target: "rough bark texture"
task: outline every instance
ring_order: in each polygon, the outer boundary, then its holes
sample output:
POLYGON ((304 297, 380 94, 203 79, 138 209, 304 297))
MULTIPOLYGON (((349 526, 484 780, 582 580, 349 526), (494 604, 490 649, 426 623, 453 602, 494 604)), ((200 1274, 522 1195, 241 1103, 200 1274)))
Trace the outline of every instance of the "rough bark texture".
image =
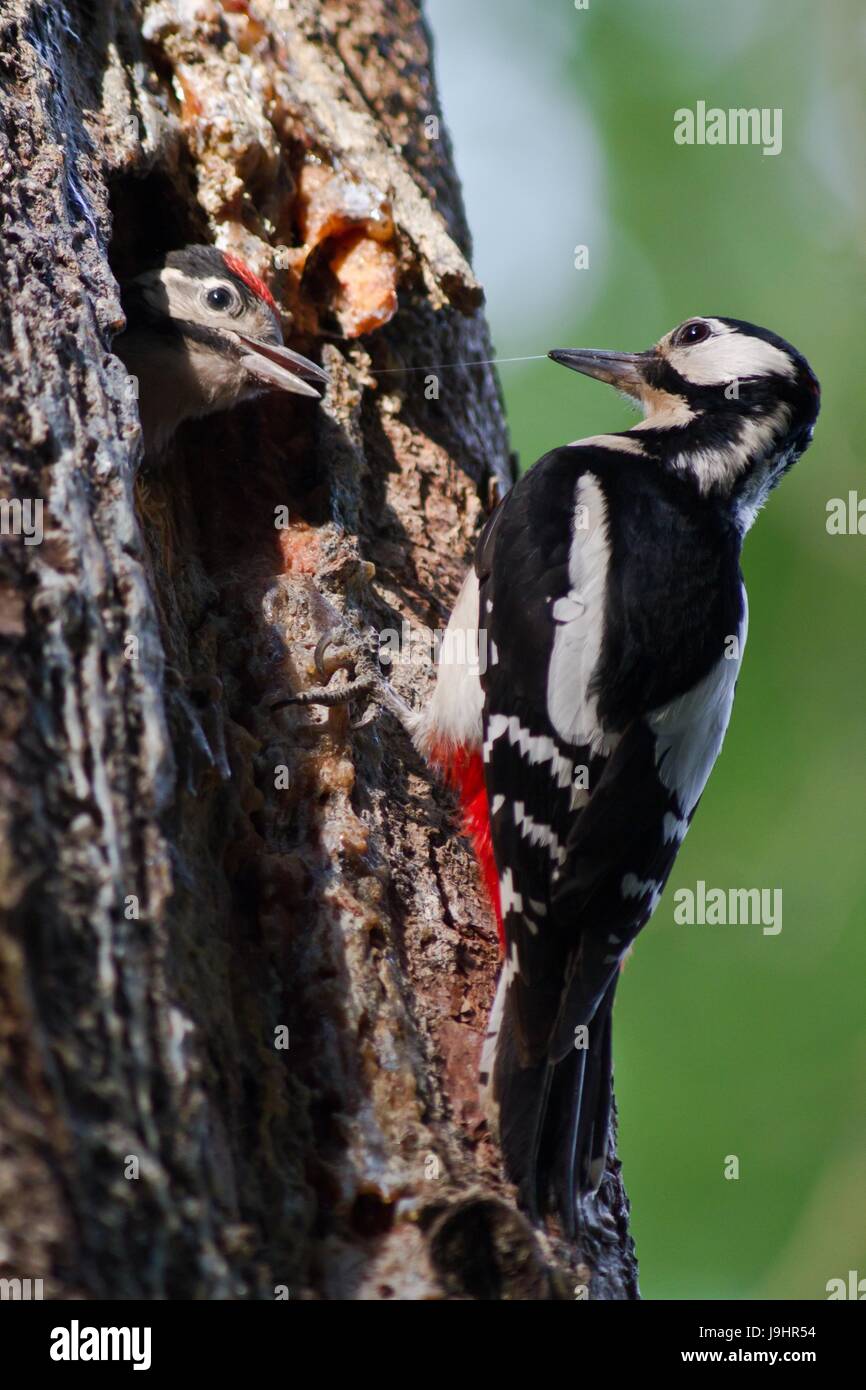
MULTIPOLYGON (((6 533, 0 554, 0 1276, 44 1278, 46 1296, 244 1298, 556 1298, 636 1297, 636 1271, 617 1166, 613 1163, 578 1250, 532 1229, 516 1210, 478 1113, 475 1079, 479 1039, 495 983, 496 935, 450 805, 389 716, 356 729, 354 711, 270 710, 274 696, 312 683, 311 649, 338 620, 354 631, 439 628, 458 587, 481 518, 513 473, 495 378, 484 368, 444 372, 436 400, 422 366, 491 356, 455 176, 431 78, 429 37, 412 0, 66 0, 0 2, 2 266, 2 499, 44 500, 42 544, 6 533), (121 321, 116 280, 163 249, 199 239, 236 250, 268 278, 284 309, 287 339, 306 352, 320 341, 334 383, 323 405, 276 396, 184 429, 161 466, 142 466, 135 402, 110 342, 121 321)), ((431 679, 426 649, 394 671, 394 683, 416 705, 431 679)))

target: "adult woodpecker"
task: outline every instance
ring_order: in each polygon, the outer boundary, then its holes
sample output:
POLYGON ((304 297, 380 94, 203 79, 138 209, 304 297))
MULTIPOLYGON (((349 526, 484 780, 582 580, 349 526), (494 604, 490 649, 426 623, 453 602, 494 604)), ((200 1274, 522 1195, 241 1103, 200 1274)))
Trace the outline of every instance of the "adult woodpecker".
POLYGON ((138 384, 139 406, 146 454, 159 455, 183 420, 225 410, 272 387, 319 399, 317 385, 328 381, 327 373, 313 362, 284 346, 277 307, 265 284, 237 257, 206 245, 193 245, 167 253, 161 264, 124 283, 120 292, 127 323, 113 346, 138 384))
POLYGON ((434 694, 413 728, 417 744, 460 791, 465 818, 499 921, 504 960, 482 1054, 481 1079, 508 1175, 533 1216, 556 1208, 567 1233, 574 1233, 580 1194, 596 1190, 605 1171, 611 1099, 611 1012, 621 961, 659 899, 724 738, 745 639, 748 608, 739 563, 742 540, 766 497, 810 443, 819 407, 819 384, 803 356, 775 334, 736 319, 695 316, 643 353, 553 350, 554 361, 613 385, 642 406, 646 418, 629 430, 585 439, 549 452, 519 480, 485 525, 443 643, 434 694))

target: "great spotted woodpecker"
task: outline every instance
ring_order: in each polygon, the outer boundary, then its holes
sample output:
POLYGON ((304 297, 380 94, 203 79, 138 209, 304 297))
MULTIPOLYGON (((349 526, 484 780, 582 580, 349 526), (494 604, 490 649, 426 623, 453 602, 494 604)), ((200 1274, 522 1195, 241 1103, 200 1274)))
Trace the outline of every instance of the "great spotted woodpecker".
POLYGON ((638 355, 569 349, 549 353, 555 361, 614 386, 642 406, 646 418, 629 430, 584 439, 549 452, 519 480, 487 522, 449 624, 430 705, 414 722, 415 742, 460 792, 465 821, 498 917, 504 961, 482 1053, 481 1081, 509 1176, 532 1215, 558 1209, 566 1233, 574 1234, 581 1194, 597 1190, 606 1167, 612 1081, 611 1014, 621 961, 656 906, 722 743, 728 722, 746 633, 747 607, 739 560, 743 538, 767 496, 809 444, 819 411, 819 385, 804 357, 775 334, 734 319, 696 316, 638 355))
POLYGON ((139 407, 146 454, 160 455, 183 420, 232 408, 272 387, 319 399, 315 383, 328 383, 327 373, 310 360, 284 346, 277 307, 266 285, 239 258, 206 245, 194 245, 167 253, 161 264, 124 283, 120 290, 127 326, 115 341, 115 349, 138 384, 139 407))

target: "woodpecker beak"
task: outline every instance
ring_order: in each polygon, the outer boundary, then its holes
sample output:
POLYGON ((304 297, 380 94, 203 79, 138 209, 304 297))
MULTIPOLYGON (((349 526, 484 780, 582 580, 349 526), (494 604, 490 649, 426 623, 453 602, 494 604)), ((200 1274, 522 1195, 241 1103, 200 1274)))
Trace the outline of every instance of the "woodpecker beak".
POLYGON ((322 393, 306 378, 327 386, 330 382, 328 374, 315 363, 288 348, 251 337, 239 332, 234 332, 230 335, 236 339, 242 350, 239 358, 240 364, 252 374, 272 386, 288 391, 319 399, 322 393))
POLYGON ((642 390, 646 385, 645 368, 652 353, 629 354, 598 350, 566 349, 556 349, 547 353, 551 359, 574 370, 612 385, 618 390, 632 397, 639 397, 642 390))

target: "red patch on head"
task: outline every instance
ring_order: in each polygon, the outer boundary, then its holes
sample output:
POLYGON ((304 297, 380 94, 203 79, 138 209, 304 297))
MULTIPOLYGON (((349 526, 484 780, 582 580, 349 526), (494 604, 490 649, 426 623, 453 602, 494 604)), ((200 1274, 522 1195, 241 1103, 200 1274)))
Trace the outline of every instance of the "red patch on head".
POLYGON ((449 785, 458 793, 461 804, 463 830, 472 843, 484 886, 496 916, 501 950, 505 948, 498 879, 492 842, 488 801, 481 752, 451 745, 433 744, 428 754, 429 761, 438 768, 449 785))
POLYGON ((255 295, 261 299, 279 316, 276 302, 266 285, 241 259, 230 253, 222 252, 223 259, 229 271, 239 278, 255 295))

